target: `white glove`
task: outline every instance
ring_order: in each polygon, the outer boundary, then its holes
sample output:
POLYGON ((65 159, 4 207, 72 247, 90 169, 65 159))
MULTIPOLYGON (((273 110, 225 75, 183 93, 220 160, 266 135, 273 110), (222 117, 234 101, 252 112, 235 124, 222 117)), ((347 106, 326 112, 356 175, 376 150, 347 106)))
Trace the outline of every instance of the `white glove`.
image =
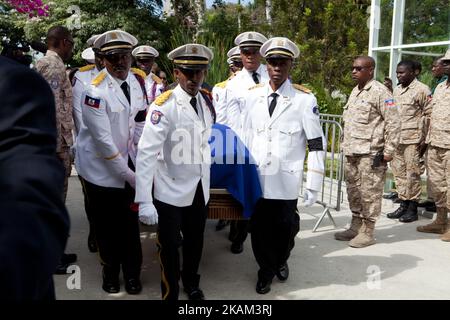
POLYGON ((306 207, 308 207, 315 203, 317 201, 318 191, 310 190, 311 189, 306 189, 304 193, 303 204, 306 207))
POLYGON ((149 225, 153 225, 158 223, 158 215, 155 207, 152 202, 145 202, 139 204, 139 220, 143 223, 149 225))
POLYGON ((134 173, 129 167, 124 176, 125 181, 134 189, 136 188, 136 186, 135 171, 134 173))

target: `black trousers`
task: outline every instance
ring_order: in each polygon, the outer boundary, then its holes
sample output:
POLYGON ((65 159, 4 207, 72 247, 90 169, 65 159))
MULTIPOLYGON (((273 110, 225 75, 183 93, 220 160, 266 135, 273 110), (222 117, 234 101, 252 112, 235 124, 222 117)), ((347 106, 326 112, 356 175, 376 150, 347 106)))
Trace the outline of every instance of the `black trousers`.
POLYGON ((250 223, 251 231, 251 237, 253 253, 260 268, 258 272, 258 278, 262 280, 272 280, 279 268, 286 263, 295 244, 295 237, 299 230, 299 216, 296 211, 297 205, 297 200, 278 200, 261 198, 256 205, 255 210, 251 217, 250 223))
POLYGON ((135 278, 139 279, 142 261, 142 253, 139 228, 138 213, 130 209, 130 205, 134 202, 134 190, 126 183, 125 189, 104 187, 96 185, 84 180, 86 194, 89 200, 89 205, 93 219, 99 253, 105 275, 109 277, 118 277, 121 266, 123 273, 125 279, 135 278))
POLYGON ((85 180, 80 176, 77 177, 79 178, 82 188, 82 189, 84 200, 84 204, 85 212, 87 217, 88 223, 89 221, 90 232, 93 232, 93 215, 91 207, 90 209, 89 198, 87 194, 85 184, 86 184, 86 180, 85 180))
POLYGON ((244 243, 247 237, 248 233, 249 220, 232 220, 230 224, 229 240, 234 243, 244 243))
POLYGON ((201 258, 203 248, 204 232, 207 215, 207 210, 202 189, 201 181, 197 187, 192 205, 185 207, 177 207, 154 199, 154 204, 158 213, 158 239, 157 243, 161 269, 161 291, 163 300, 175 301, 178 300, 180 274, 185 288, 194 287, 199 287, 200 276, 197 274, 201 258), (180 259, 178 249, 182 245, 182 270, 180 273, 180 259))

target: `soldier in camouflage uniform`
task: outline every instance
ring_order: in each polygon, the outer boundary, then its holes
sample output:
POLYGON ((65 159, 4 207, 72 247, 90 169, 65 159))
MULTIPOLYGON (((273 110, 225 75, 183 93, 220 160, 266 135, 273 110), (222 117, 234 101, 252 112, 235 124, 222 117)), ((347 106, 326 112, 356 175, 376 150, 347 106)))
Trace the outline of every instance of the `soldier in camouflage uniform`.
MULTIPOLYGON (((435 90, 432 101, 425 112, 426 116, 430 118, 430 123, 426 140, 428 147, 427 163, 429 174, 430 183, 432 187, 433 197, 436 203, 437 213, 436 219, 430 224, 416 228, 419 232, 436 233, 440 234, 444 233, 441 238, 444 241, 450 241, 450 231, 448 231, 448 220, 447 213, 450 206, 450 194, 448 190, 450 178, 450 141, 449 137, 450 127, 450 81, 448 80, 440 83, 435 90)), ((442 63, 444 68, 444 72, 448 77, 450 74, 450 48, 442 59, 442 63)))
POLYGON ((48 30, 47 37, 47 41, 48 49, 45 56, 36 62, 36 69, 48 82, 53 92, 55 98, 56 112, 57 138, 57 155, 64 165, 65 171, 65 176, 64 191, 62 195, 65 202, 67 194, 68 178, 71 172, 71 163, 70 148, 73 143, 72 133, 73 125, 72 114, 73 104, 72 87, 67 75, 64 62, 71 59, 74 44, 72 36, 67 28, 60 26, 54 26, 48 30))
POLYGON ((400 125, 397 108, 390 92, 383 84, 373 79, 375 62, 371 57, 361 56, 354 60, 352 68, 352 77, 358 84, 353 90, 345 107, 343 116, 344 122, 344 134, 342 146, 344 154, 346 158, 345 171, 349 204, 352 212, 352 219, 350 228, 344 231, 335 233, 336 240, 349 241, 349 246, 359 248, 365 247, 376 243, 373 234, 376 220, 380 216, 384 178, 387 166, 387 162, 391 161, 398 144, 400 125))
MULTIPOLYGON (((60 26, 54 26, 49 29, 47 35, 47 45, 48 49, 45 56, 36 62, 36 69, 46 80, 49 84, 53 92, 55 99, 56 114, 57 144, 56 150, 58 159, 62 162, 65 170, 64 189, 61 193, 64 202, 66 198, 68 186, 68 178, 71 172, 71 165, 72 159, 70 149, 73 143, 72 132, 73 126, 72 113, 73 105, 72 86, 66 73, 66 69, 64 63, 70 59, 72 55, 74 42, 72 36, 67 28, 60 26)), ((77 260, 76 254, 66 254, 64 253, 58 266, 55 271, 56 274, 66 274, 68 266, 77 260)))
POLYGON ((424 112, 431 98, 431 92, 429 87, 417 80, 414 70, 416 64, 412 61, 406 60, 399 63, 396 71, 399 84, 394 90, 393 94, 396 104, 398 105, 401 125, 401 130, 398 148, 396 149, 391 167, 395 180, 398 194, 400 201, 400 207, 395 211, 388 214, 387 217, 393 219, 399 219, 400 222, 410 222, 418 220, 417 208, 421 193, 421 168, 420 163, 421 151, 425 142, 424 121, 424 112))

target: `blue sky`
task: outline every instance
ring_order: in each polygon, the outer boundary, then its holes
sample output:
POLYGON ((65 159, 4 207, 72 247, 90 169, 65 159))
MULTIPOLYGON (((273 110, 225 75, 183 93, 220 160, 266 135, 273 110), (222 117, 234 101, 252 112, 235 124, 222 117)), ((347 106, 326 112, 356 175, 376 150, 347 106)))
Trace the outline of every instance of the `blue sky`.
MULTIPOLYGON (((215 0, 206 0, 206 4, 207 8, 211 7, 211 6, 214 1, 215 0)), ((251 0, 241 0, 241 4, 244 5, 249 3, 253 1, 251 0)), ((226 0, 223 2, 228 3, 236 3, 239 1, 235 0, 226 0)))

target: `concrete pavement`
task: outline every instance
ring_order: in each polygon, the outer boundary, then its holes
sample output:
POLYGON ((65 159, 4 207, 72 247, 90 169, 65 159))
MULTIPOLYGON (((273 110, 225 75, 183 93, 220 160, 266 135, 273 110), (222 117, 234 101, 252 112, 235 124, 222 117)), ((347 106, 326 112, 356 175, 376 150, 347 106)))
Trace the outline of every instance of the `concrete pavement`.
MULTIPOLYGON (((405 224, 385 218, 386 213, 395 210, 398 205, 394 204, 389 200, 383 200, 383 214, 377 224, 376 231, 377 244, 363 249, 349 248, 346 243, 334 240, 333 234, 336 230, 328 219, 324 219, 317 232, 310 232, 323 209, 319 204, 309 208, 299 207, 301 224, 295 247, 289 260, 290 276, 287 282, 281 284, 275 277, 271 292, 265 295, 260 295, 255 292, 258 268, 251 250, 250 237, 246 240, 244 252, 237 256, 229 252, 228 229, 216 232, 215 228, 216 220, 208 220, 205 232, 205 242, 203 256, 200 268, 201 280, 201 287, 207 299, 228 300, 245 300, 270 299, 274 300, 327 299, 450 299, 450 243, 442 242, 438 235, 415 232, 416 226, 429 223, 429 219, 421 218, 416 222, 405 224)), ((108 294, 101 289, 101 270, 97 254, 90 253, 87 248, 87 222, 83 207, 83 198, 80 184, 76 176, 71 176, 69 183, 69 191, 67 203, 72 225, 66 252, 79 254, 77 264, 80 270, 79 289, 73 275, 54 275, 57 299, 62 300, 94 300, 98 299, 115 300, 160 300, 160 272, 155 243, 155 227, 142 226, 141 234, 144 256, 142 275, 143 290, 141 294, 132 296, 126 293, 122 282, 121 292, 117 294, 108 294)), ((341 211, 331 211, 340 231, 350 221, 350 212, 345 202, 341 211)), ((180 292, 180 299, 187 299, 184 294, 180 292)))

